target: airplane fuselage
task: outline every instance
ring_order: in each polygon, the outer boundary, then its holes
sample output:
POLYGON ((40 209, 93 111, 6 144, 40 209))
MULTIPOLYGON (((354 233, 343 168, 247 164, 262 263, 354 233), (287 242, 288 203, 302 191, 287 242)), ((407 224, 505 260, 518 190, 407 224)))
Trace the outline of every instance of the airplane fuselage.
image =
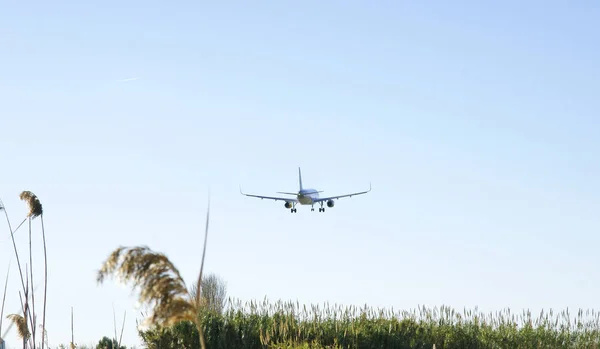
POLYGON ((317 190, 313 189, 303 189, 298 192, 297 197, 298 202, 302 205, 313 205, 315 200, 319 198, 319 194, 317 190))

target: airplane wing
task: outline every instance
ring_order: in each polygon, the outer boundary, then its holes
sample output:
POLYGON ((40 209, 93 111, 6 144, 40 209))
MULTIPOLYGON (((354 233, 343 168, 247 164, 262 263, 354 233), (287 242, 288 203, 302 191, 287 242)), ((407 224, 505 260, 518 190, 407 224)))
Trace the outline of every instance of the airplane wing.
POLYGON ((259 198, 264 199, 278 200, 282 201, 291 202, 297 202, 299 201, 295 198, 289 198, 277 197, 263 196, 259 195, 247 194, 242 192, 241 188, 240 187, 240 192, 241 194, 246 196, 259 198))
POLYGON ((326 197, 322 197, 314 200, 315 203, 334 199, 338 199, 346 197, 352 197, 352 196, 365 194, 371 191, 371 185, 370 183, 369 190, 348 194, 341 195, 337 196, 326 197))

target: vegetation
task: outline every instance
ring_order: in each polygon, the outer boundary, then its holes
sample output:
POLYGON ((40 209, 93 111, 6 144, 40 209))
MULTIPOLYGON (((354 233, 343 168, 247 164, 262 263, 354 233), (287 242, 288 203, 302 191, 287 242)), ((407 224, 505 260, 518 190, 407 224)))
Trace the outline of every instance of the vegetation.
MULTIPOLYGON (((514 315, 510 311, 488 314, 472 311, 459 312, 447 307, 430 309, 422 308, 410 312, 324 305, 307 307, 291 302, 269 303, 266 299, 262 304, 226 301, 226 285, 216 274, 203 275, 209 216, 208 208, 204 241, 204 246, 198 279, 189 287, 173 263, 164 254, 150 250, 147 246, 119 247, 108 256, 98 273, 97 279, 100 284, 109 276, 117 276, 122 282, 131 282, 140 289, 140 301, 151 307, 151 314, 146 320, 147 328, 138 328, 139 334, 147 349, 225 349, 264 349, 429 348, 440 349, 469 348, 600 348, 600 317, 597 313, 580 311, 574 317, 567 311, 557 314, 550 312, 533 317, 529 311, 514 315)), ((13 243, 22 288, 19 292, 22 307, 19 314, 4 314, 4 301, 7 290, 6 281, 0 309, 0 335, 4 336, 2 319, 10 319, 9 327, 15 327, 23 342, 23 348, 37 349, 36 327, 42 328, 41 349, 46 345, 45 320, 47 277, 44 278, 44 296, 42 306, 41 326, 38 322, 34 295, 33 260, 31 249, 32 233, 32 221, 39 216, 44 250, 44 276, 47 269, 42 205, 33 193, 24 190, 19 197, 29 205, 29 212, 23 221, 13 230, 5 208, 0 200, 0 210, 4 211, 13 243), (23 269, 13 235, 26 221, 29 229, 29 263, 23 269)), ((114 338, 104 337, 93 347, 97 349, 125 349, 117 333, 116 318, 114 338)), ((74 345, 73 314, 71 309, 71 341, 68 347, 82 349, 87 347, 74 345)))
MULTIPOLYGON (((202 278, 201 285, 201 297, 204 298, 206 311, 214 312, 218 314, 222 314, 226 305, 226 294, 227 290, 225 282, 215 274, 210 274, 202 278)), ((192 293, 196 293, 196 284, 192 288, 192 293)))
MULTIPOLYGON (((600 341, 600 317, 594 312, 580 312, 573 318, 567 311, 559 314, 543 313, 535 319, 529 311, 517 315, 507 311, 491 314, 486 314, 470 311, 458 312, 448 307, 429 309, 423 307, 413 311, 394 312, 390 310, 359 309, 355 307, 325 306, 302 307, 296 303, 270 303, 266 301, 259 305, 253 302, 243 305, 239 302, 232 305, 221 315, 214 313, 205 313, 202 320, 207 347, 212 349, 223 348, 251 349, 278 348, 298 348, 310 345, 315 348, 432 348, 435 343, 437 349, 468 348, 598 348, 600 341)), ((139 332, 144 344, 150 349, 198 348, 195 327, 191 323, 182 322, 170 327, 155 327, 139 332)))
POLYGON ((106 336, 104 336, 99 342, 96 347, 96 349, 126 349, 126 347, 119 344, 115 338, 111 339, 106 336))

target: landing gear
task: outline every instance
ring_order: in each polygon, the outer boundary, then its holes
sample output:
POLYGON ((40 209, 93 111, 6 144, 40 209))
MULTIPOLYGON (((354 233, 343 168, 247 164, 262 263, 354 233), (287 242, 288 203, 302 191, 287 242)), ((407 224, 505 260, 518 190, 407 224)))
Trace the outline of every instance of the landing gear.
POLYGON ((296 204, 297 203, 292 203, 292 208, 290 209, 291 213, 297 213, 297 209, 295 208, 296 204))
POLYGON ((325 212, 325 208, 323 206, 323 202, 320 202, 320 206, 322 207, 319 208, 319 212, 325 212))

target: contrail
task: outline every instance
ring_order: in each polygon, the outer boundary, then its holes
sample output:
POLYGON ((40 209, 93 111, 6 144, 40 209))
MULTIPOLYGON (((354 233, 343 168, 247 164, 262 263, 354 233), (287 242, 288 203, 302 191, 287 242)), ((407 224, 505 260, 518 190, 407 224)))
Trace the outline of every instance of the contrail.
POLYGON ((140 77, 132 77, 134 78, 129 78, 117 80, 117 82, 125 82, 132 81, 140 79, 140 77))

